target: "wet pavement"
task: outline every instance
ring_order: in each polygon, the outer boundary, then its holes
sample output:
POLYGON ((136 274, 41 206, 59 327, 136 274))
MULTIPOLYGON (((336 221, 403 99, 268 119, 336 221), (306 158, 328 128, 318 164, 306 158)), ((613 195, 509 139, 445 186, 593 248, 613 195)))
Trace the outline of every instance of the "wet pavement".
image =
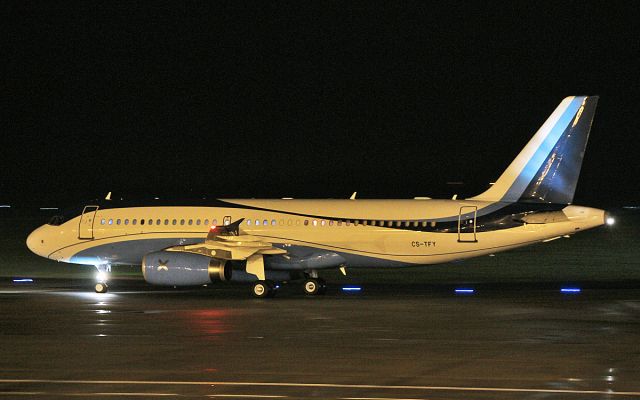
POLYGON ((640 290, 635 283, 583 286, 578 293, 561 293, 559 284, 509 286, 489 285, 474 287, 474 293, 455 293, 456 287, 402 284, 365 286, 361 291, 344 292, 334 285, 325 297, 304 297, 298 284, 284 286, 276 299, 250 299, 247 286, 224 286, 187 290, 152 288, 138 281, 113 282, 110 293, 101 295, 90 292, 90 282, 41 281, 24 285, 4 281, 0 286, 0 398, 179 398, 207 398, 462 399, 585 399, 640 398, 640 290))

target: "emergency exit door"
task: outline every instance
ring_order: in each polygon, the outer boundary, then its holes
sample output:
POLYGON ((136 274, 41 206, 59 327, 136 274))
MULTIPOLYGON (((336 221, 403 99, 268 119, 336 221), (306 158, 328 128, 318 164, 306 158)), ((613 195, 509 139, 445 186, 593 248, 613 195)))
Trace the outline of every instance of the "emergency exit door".
POLYGON ((473 243, 477 242, 476 232, 476 228, 477 206, 462 206, 459 211, 458 228, 458 242, 466 242, 473 243))

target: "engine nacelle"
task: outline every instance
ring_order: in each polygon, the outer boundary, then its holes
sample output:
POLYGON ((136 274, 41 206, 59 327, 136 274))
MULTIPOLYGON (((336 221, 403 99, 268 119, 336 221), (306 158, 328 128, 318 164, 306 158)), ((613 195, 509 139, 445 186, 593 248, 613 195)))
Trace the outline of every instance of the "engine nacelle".
POLYGON ((220 260, 197 254, 163 251, 146 254, 142 261, 142 270, 144 278, 147 282, 155 285, 176 286, 195 286, 207 284, 216 281, 230 281, 232 277, 232 268, 230 264, 224 260, 220 260))

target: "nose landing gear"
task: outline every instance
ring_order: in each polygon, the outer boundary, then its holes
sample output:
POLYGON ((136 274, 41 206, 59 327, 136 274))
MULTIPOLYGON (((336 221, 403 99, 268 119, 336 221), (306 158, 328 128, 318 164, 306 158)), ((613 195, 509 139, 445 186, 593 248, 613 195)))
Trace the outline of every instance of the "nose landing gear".
POLYGON ((94 288, 94 289, 96 293, 107 293, 108 289, 108 285, 106 283, 102 282, 97 282, 94 288))
POLYGON ((98 271, 96 277, 97 282, 94 287, 95 293, 108 293, 108 288, 107 281, 109 277, 109 273, 111 272, 111 266, 107 264, 103 265, 97 265, 96 267, 98 271))

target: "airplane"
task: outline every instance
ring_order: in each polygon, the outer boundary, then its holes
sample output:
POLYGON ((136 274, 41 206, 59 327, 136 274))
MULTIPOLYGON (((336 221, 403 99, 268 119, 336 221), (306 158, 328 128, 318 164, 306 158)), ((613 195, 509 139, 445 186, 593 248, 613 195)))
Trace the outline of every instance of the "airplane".
POLYGON ((572 205, 573 198, 597 103, 598 96, 570 96, 562 101, 494 184, 481 194, 467 199, 357 199, 355 194, 349 199, 222 199, 164 204, 160 199, 146 204, 112 200, 110 193, 105 200, 91 202, 53 217, 48 223, 34 230, 26 240, 28 248, 36 254, 60 262, 94 265, 97 269, 95 292, 106 293, 109 273, 113 265, 140 265, 145 279, 149 284, 171 286, 200 286, 216 282, 235 281, 250 282, 253 296, 260 298, 275 296, 280 282, 302 280, 304 293, 318 296, 326 291, 326 283, 318 274, 325 269, 339 269, 346 274, 346 268, 423 266, 456 261, 495 253, 563 237, 614 221, 604 210, 572 205))

